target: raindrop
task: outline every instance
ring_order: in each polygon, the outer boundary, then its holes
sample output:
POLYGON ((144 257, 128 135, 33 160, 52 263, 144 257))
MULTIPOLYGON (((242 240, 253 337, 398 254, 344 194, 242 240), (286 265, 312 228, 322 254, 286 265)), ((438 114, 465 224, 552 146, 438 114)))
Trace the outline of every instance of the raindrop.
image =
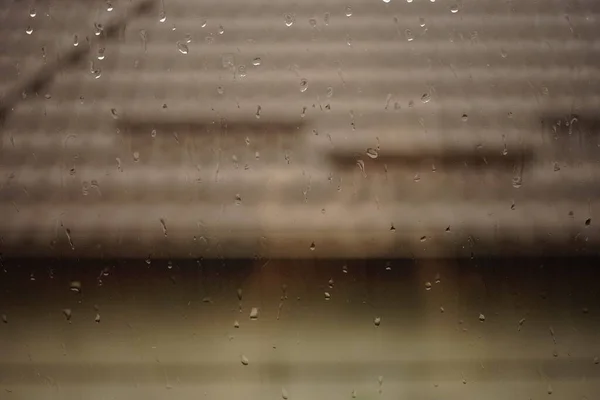
POLYGON ((507 58, 508 54, 507 51, 503 48, 502 47, 500 53, 502 58, 507 58))
POLYGON ((333 96, 333 89, 331 86, 327 88, 327 97, 330 98, 333 96))
POLYGON ((411 30, 410 29, 406 29, 405 32, 405 36, 408 42, 410 42, 414 40, 414 37, 411 30))
POLYGON ((445 312, 445 310, 443 306, 440 306, 440 312, 443 313, 445 312))
POLYGON ((550 383, 548 385, 547 392, 550 396, 553 392, 553 389, 550 383))
POLYGON ((375 326, 380 326, 381 322, 381 318, 380 317, 376 317, 375 316, 374 321, 375 326))
POLYGON ((384 3, 388 3, 392 0, 383 0, 384 3))
POLYGON ((67 237, 69 244, 72 250, 75 250, 75 247, 73 241, 72 242, 71 232, 69 228, 66 228, 65 231, 65 233, 67 237))
POLYGON ((165 22, 166 20, 166 14, 164 10, 161 10, 159 13, 159 21, 161 22, 165 22))
POLYGON ((317 20, 314 18, 310 18, 309 20, 309 24, 312 28, 316 28, 317 24, 317 20))
POLYGON ((189 50, 188 45, 184 42, 178 41, 177 43, 177 47, 178 51, 182 54, 188 54, 189 50))
POLYGON ((81 282, 79 281, 71 281, 70 284, 70 290, 73 292, 77 293, 81 293, 81 282))
POLYGON ((423 235, 425 236, 420 237, 420 240, 421 242, 425 242, 427 240, 427 236, 423 235))
POLYGON ((325 301, 326 300, 330 300, 331 296, 332 295, 328 292, 324 292, 325 301))
POLYGON ((553 167, 554 172, 557 172, 561 170, 560 166, 558 162, 554 162, 553 167))
POLYGON ((282 398, 282 399, 287 400, 289 397, 288 393, 285 388, 282 388, 281 394, 282 398))
POLYGON ((249 317, 252 320, 257 320, 259 315, 259 309, 256 307, 252 307, 250 312, 249 317))
POLYGON ((222 86, 218 86, 217 88, 217 92, 219 95, 223 95, 224 93, 224 88, 222 86))
POLYGON ((286 14, 284 15, 285 25, 288 27, 292 26, 295 21, 295 16, 292 14, 286 14))
POLYGON ((191 33, 190 35, 189 33, 185 35, 184 40, 188 44, 192 42, 192 38, 191 33))
POLYGON ((260 119, 261 107, 259 104, 257 107, 257 110, 255 115, 257 119, 260 119))
POLYGON ((300 83, 300 92, 305 92, 307 90, 308 84, 308 80, 305 78, 301 78, 300 83))
POLYGON ((106 2, 107 8, 107 12, 109 12, 113 11, 113 6, 111 2, 109 1, 106 2))
POLYGON ((484 322, 486 318, 484 314, 480 313, 478 318, 480 322, 484 322))
POLYGON ((345 10, 345 14, 347 17, 351 17, 352 15, 352 8, 350 6, 346 6, 345 10))
POLYGON ((425 289, 429 291, 430 289, 431 291, 432 286, 431 282, 427 281, 426 283, 425 281, 425 289))
POLYGON ((35 8, 31 7, 29 11, 29 15, 32 19, 33 18, 37 15, 35 8))
POLYGON ((419 23, 420 27, 424 28, 426 26, 425 19, 421 17, 419 19, 419 23))
POLYGON ((395 232, 396 230, 396 229, 393 224, 392 222, 390 229, 390 231, 395 232))
POLYGON ((160 218, 160 222, 163 233, 166 238, 168 234, 167 229, 166 223, 164 219, 162 218, 160 218))
POLYGON ((151 137, 154 138, 156 137, 157 133, 156 129, 152 129, 151 133, 151 137))
MULTIPOLYGON (((599 363, 600 365, 600 358, 596 356, 593 360, 594 364, 598 365, 599 363)), ((4 318, 4 315, 3 316, 4 318)))
POLYGON ((463 122, 467 122, 468 120, 468 115, 465 113, 464 113, 461 118, 463 122))
POLYGON ((240 300, 241 302, 242 298, 242 289, 240 288, 237 289, 237 294, 238 300, 240 300))
POLYGON ((73 37, 73 46, 76 47, 79 45, 78 37, 79 36, 75 34, 73 37))
POLYGON ((235 197, 235 201, 236 205, 241 205, 242 201, 241 195, 240 194, 236 194, 235 197))
POLYGON ((62 310, 63 314, 68 322, 71 322, 72 312, 70 308, 66 308, 62 310))
POLYGON ((522 185, 522 178, 519 176, 514 176, 512 180, 512 186, 517 189, 521 187, 522 185))
POLYGON ((96 313, 95 320, 96 323, 100 323, 101 319, 100 315, 98 314, 100 313, 96 313))
POLYGON ((261 64, 261 59, 260 57, 256 57, 252 62, 252 65, 256 66, 260 66, 261 64))
POLYGON ((316 249, 316 246, 314 242, 312 242, 310 246, 310 250, 313 251, 316 249))
POLYGON ((246 77, 246 66, 244 65, 240 65, 238 68, 238 75, 242 78, 246 77))
POLYGON ((119 117, 117 110, 115 108, 111 108, 111 114, 113 118, 114 119, 118 119, 119 117))
POLYGON ((421 102, 425 104, 429 102, 431 99, 431 95, 428 93, 426 93, 421 96, 421 102))
POLYGON ((333 289, 334 285, 334 281, 332 277, 328 282, 329 288, 333 289))
POLYGON ((31 35, 33 32, 33 28, 32 30, 31 26, 28 26, 26 29, 26 34, 31 35))
POLYGON ((105 54, 105 49, 104 47, 100 47, 98 50, 97 59, 99 60, 103 60, 105 57, 104 52, 105 54))
POLYGON ((352 398, 356 398, 357 396, 357 392, 354 388, 351 393, 352 398))
POLYGON ((324 24, 327 26, 329 25, 330 17, 330 13, 328 12, 326 12, 323 17, 324 24))
POLYGON ((95 32, 94 32, 96 36, 100 36, 103 31, 103 25, 100 23, 94 23, 95 32))
POLYGON ((249 361, 247 357, 243 355, 241 355, 241 361, 242 365, 247 366, 249 363, 249 361))
POLYGON ((234 321, 234 328, 239 328, 240 326, 239 322, 237 321, 238 320, 234 321))
POLYGON ((591 218, 589 218, 585 220, 585 226, 590 226, 591 224, 591 218))
POLYGON ((372 159, 376 159, 377 158, 379 154, 378 155, 378 150, 374 148, 367 148, 366 153, 367 156, 372 159))
POLYGON ((408 4, 409 3, 412 3, 413 0, 406 0, 408 4))
POLYGON ((8 323, 8 319, 6 314, 2 314, 1 316, 2 322, 6 324, 8 323))
POLYGON ((439 284, 441 282, 441 278, 439 273, 437 273, 434 278, 434 280, 435 284, 439 284))
POLYGON ((140 155, 138 151, 134 151, 132 155, 133 157, 134 162, 138 162, 140 158, 140 155))
POLYGON ((459 7, 458 4, 453 4, 450 8, 451 13, 455 14, 456 13, 459 11, 459 7))

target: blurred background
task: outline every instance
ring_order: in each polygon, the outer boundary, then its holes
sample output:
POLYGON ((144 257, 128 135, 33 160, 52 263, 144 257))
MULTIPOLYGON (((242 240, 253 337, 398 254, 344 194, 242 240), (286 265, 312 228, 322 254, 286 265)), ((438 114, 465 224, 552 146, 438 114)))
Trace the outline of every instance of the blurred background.
POLYGON ((594 399, 600 394, 598 257, 599 129, 600 3, 590 0, 341 0, 266 1, 116 0, 0 0, 0 398, 112 399, 149 398, 453 398, 594 399))

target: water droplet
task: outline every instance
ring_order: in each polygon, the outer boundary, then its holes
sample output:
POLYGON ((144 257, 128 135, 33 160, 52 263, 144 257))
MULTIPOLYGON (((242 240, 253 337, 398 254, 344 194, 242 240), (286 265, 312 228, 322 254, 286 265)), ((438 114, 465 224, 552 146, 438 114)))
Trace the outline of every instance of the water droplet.
POLYGON ((105 54, 105 49, 104 47, 100 47, 98 50, 97 59, 99 60, 103 60, 105 57, 104 52, 105 54))
POLYGON ((166 21, 166 14, 164 10, 161 10, 159 13, 159 20, 162 24, 163 23, 166 21))
POLYGON ((345 14, 347 17, 351 17, 352 15, 352 8, 350 6, 346 6, 345 10, 345 14))
POLYGON ((133 157, 134 162, 138 162, 140 158, 140 155, 138 151, 134 151, 132 155, 133 157))
POLYGON ((367 148, 366 153, 367 156, 372 159, 376 159, 377 158, 379 154, 378 155, 378 150, 374 148, 367 148))
POLYGON ((238 68, 238 75, 242 78, 246 77, 246 66, 244 65, 240 65, 238 68))
POLYGON ((463 114, 461 118, 463 122, 467 122, 468 120, 468 116, 465 112, 465 114, 463 114))
POLYGON ((261 107, 259 104, 257 107, 257 110, 255 115, 257 119, 260 119, 261 107))
POLYGON ((32 30, 31 26, 28 26, 26 29, 26 34, 31 35, 33 32, 33 28, 32 30))
POLYGON ((591 218, 589 218, 585 220, 585 226, 590 226, 591 224, 591 218))
POLYGON ((375 316, 374 321, 375 326, 380 326, 381 322, 381 318, 380 317, 376 317, 375 316))
POLYGON ((522 185, 522 178, 519 176, 514 176, 512 180, 512 186, 517 189, 521 187, 522 185))
POLYGON ((285 388, 282 388, 281 395, 283 400, 288 400, 289 396, 288 393, 285 388))
POLYGON ((306 92, 308 85, 308 80, 305 78, 301 78, 300 83, 300 92, 306 92))
POLYGON ((425 281, 425 289, 429 291, 430 289, 431 291, 432 286, 431 282, 427 281, 426 283, 425 281))
POLYGON ((252 65, 256 66, 260 66, 261 64, 261 59, 260 57, 256 57, 252 62, 252 65))
POLYGON ((189 50, 188 46, 185 42, 179 41, 177 43, 177 48, 180 53, 186 55, 184 54, 188 54, 189 50))
POLYGON ((78 36, 79 35, 74 35, 73 38, 73 46, 76 47, 79 45, 78 36))
POLYGON ((443 313, 445 312, 445 310, 443 306, 440 306, 440 312, 443 313))
POLYGON ((241 195, 240 194, 236 194, 235 197, 235 201, 236 205, 241 205, 242 201, 241 195))
POLYGON ((29 11, 29 15, 32 19, 33 18, 37 15, 35 8, 31 7, 29 11))
POLYGON ((436 273, 435 278, 434 276, 434 280, 435 284, 437 284, 441 283, 441 278, 439 273, 436 273))
POLYGON ((424 104, 428 103, 431 99, 431 95, 428 93, 424 93, 421 97, 421 102, 424 104))
POLYGON ((241 361, 242 365, 247 366, 249 364, 249 360, 246 356, 242 355, 241 356, 241 361))
POLYGON ((425 19, 421 17, 419 19, 419 23, 420 27, 424 28, 426 25, 425 19))
POLYGON ((413 0, 406 0, 408 4, 409 3, 412 3, 413 0))
POLYGON ((310 18, 309 20, 309 24, 312 28, 316 28, 317 24, 317 20, 314 18, 310 18))
POLYGON ((156 129, 152 129, 151 133, 151 137, 154 138, 156 137, 157 133, 156 129))
POLYGON ((310 248, 311 251, 314 251, 316 248, 316 246, 314 242, 312 242, 309 248, 310 248))
POLYGON ((71 322, 72 312, 70 308, 66 308, 62 310, 63 314, 68 322, 71 322))
POLYGON ((600 365, 600 358, 596 356, 593 360, 594 364, 598 365, 599 363, 600 365))
POLYGON ((346 274, 348 273, 348 269, 347 265, 343 265, 342 267, 342 271, 345 275, 346 274))
POLYGON ((406 29, 405 32, 405 36, 408 42, 410 42, 414 40, 414 37, 411 30, 410 29, 406 29))
POLYGON ((383 0, 384 3, 390 3, 391 0, 383 0))
POLYGON ((326 12, 323 17, 324 24, 327 26, 329 25, 330 17, 330 13, 328 12, 326 12))
POLYGON ((70 284, 70 290, 73 292, 77 293, 81 293, 81 282, 79 281, 71 281, 70 284))
POLYGON ((450 8, 451 13, 455 14, 456 13, 459 11, 459 7, 458 4, 453 4, 450 8))
POLYGON ((357 396, 357 392, 354 388, 351 393, 351 396, 352 398, 356 398, 357 396))
POLYGON ((295 21, 295 16, 292 14, 285 14, 284 17, 285 25, 288 27, 292 26, 295 21))
POLYGON ((101 319, 100 315, 98 314, 100 313, 96 313, 95 320, 96 323, 100 323, 101 319))
POLYGON ((2 322, 6 324, 8 323, 8 319, 6 314, 2 314, 1 316, 2 322))
POLYGON ((238 320, 234 321, 234 328, 239 328, 240 326, 239 322, 237 321, 238 320))
POLYGON ((222 86, 218 86, 217 88, 217 92, 219 95, 223 95, 224 93, 224 88, 222 86))
POLYGON ((332 295, 328 292, 324 292, 325 301, 326 300, 330 300, 331 296, 332 295))
POLYGON ((548 385, 547 392, 550 396, 553 392, 553 389, 550 383, 548 385))
POLYGON ((506 50, 503 48, 501 48, 500 53, 502 58, 507 58, 508 54, 506 50))
POLYGON ((327 97, 330 98, 333 96, 333 89, 331 86, 327 88, 327 97))
POLYGON ((252 307, 250 312, 249 317, 252 320, 257 320, 259 315, 259 309, 256 307, 252 307))
POLYGON ((103 30, 103 25, 100 23, 94 23, 95 32, 93 33, 97 36, 100 36, 102 34, 103 30))
POLYGON ((113 7, 112 3, 109 1, 106 2, 107 8, 107 12, 109 12, 113 11, 114 8, 113 7))
POLYGON ((160 218, 160 222, 163 233, 166 238, 168 234, 166 223, 164 219, 162 218, 160 218))
POLYGON ((484 322, 486 318, 484 314, 480 313, 478 318, 480 322, 484 322))

